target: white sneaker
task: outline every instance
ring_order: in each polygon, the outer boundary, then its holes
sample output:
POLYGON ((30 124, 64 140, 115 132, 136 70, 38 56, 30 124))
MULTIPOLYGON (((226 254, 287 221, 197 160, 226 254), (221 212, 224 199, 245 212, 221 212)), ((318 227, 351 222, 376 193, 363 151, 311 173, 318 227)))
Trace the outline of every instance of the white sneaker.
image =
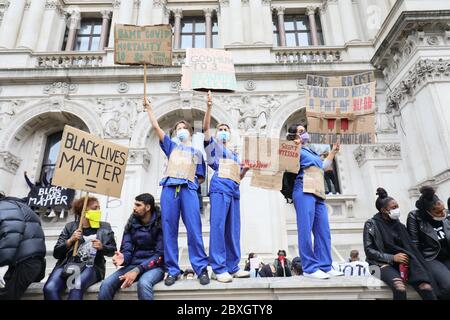
POLYGON ((334 269, 332 269, 326 273, 331 277, 345 276, 343 275, 345 274, 341 272, 334 269))
POLYGON ((213 273, 212 274, 211 278, 220 282, 225 283, 232 282, 233 278, 228 272, 224 272, 226 273, 217 274, 213 273))
POLYGON ((330 277, 331 276, 321 270, 317 270, 316 272, 312 273, 306 273, 304 272, 303 274, 305 277, 319 279, 329 279, 330 277))
POLYGON ((245 271, 240 269, 238 271, 232 274, 231 275, 235 278, 248 278, 250 277, 250 273, 249 271, 245 271))

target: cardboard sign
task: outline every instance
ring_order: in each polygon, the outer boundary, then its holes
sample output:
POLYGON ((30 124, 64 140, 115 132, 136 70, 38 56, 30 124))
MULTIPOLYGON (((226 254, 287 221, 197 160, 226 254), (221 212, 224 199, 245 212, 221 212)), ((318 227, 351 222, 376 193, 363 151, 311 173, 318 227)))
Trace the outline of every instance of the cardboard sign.
POLYGON ((223 50, 204 48, 188 48, 186 51, 186 63, 182 67, 182 73, 181 88, 184 90, 208 91, 225 92, 235 91, 237 86, 236 81, 234 65, 231 53, 223 50))
POLYGON ((251 270, 255 269, 259 269, 260 267, 261 259, 260 261, 259 257, 253 257, 255 258, 250 258, 249 263, 250 261, 250 268, 251 270))
POLYGON ((221 178, 225 178, 230 179, 238 183, 240 183, 241 179, 240 178, 240 165, 231 159, 226 159, 222 158, 220 159, 219 160, 219 169, 218 176, 221 178))
POLYGON ((63 132, 61 143, 61 147, 55 167, 55 171, 52 183, 56 185, 110 196, 119 198, 121 193, 125 172, 126 164, 128 156, 128 148, 105 140, 70 126, 66 125, 63 132))
POLYGON ((306 84, 310 86, 327 87, 338 87, 355 86, 372 82, 376 82, 375 76, 373 71, 363 73, 345 76, 334 76, 328 77, 330 76, 308 75, 306 77, 306 84))
POLYGON ((278 190, 278 191, 282 189, 282 184, 283 172, 277 171, 272 171, 274 172, 267 171, 253 170, 250 184, 251 186, 265 189, 278 190))
POLYGON ((243 158, 242 163, 255 170, 270 171, 276 171, 298 173, 300 166, 299 160, 300 158, 300 146, 298 146, 292 141, 284 140, 273 138, 253 136, 245 136, 243 144, 243 158))
POLYGON ((190 181, 195 182, 196 163, 195 164, 194 157, 195 157, 191 152, 175 149, 170 155, 168 164, 166 174, 169 177, 182 179, 186 179, 190 181))
POLYGON ((324 173, 322 169, 314 166, 312 166, 305 169, 304 168, 303 185, 303 193, 311 193, 323 199, 326 199, 325 192, 324 177, 324 173))
POLYGON ((114 64, 139 65, 147 64, 151 65, 172 66, 172 29, 170 25, 139 26, 131 25, 115 24, 115 47, 114 64))
POLYGON ((355 75, 336 77, 327 77, 307 75, 306 98, 306 113, 308 120, 308 130, 311 138, 310 142, 318 144, 330 144, 338 141, 342 144, 371 144, 375 143, 375 106, 376 84, 373 72, 367 72, 355 75))
POLYGON ((337 108, 343 113, 352 113, 356 115, 374 113, 375 109, 375 97, 376 83, 374 82, 355 86, 341 87, 328 87, 306 86, 306 100, 307 112, 310 114, 315 113, 327 113, 331 114, 336 112, 337 108))
POLYGON ((28 206, 32 207, 59 208, 70 209, 75 194, 75 190, 61 187, 59 186, 51 186, 47 187, 36 187, 31 190, 28 196, 28 206))
POLYGON ((310 143, 317 144, 333 144, 339 141, 342 144, 375 144, 375 114, 370 115, 358 116, 353 120, 343 119, 330 119, 324 118, 308 117, 308 130, 310 137, 310 143))

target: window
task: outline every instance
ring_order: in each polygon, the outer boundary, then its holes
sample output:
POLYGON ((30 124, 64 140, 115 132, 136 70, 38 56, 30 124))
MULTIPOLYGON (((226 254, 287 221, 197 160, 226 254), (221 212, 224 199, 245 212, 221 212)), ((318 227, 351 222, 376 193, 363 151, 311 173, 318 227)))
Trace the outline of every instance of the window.
MULTIPOLYGON (((312 39, 310 26, 309 21, 309 16, 302 14, 288 14, 284 16, 284 29, 286 41, 286 46, 290 47, 303 46, 307 46, 312 45, 312 39)), ((273 22, 273 42, 275 46, 280 46, 280 31, 278 25, 278 16, 274 15, 272 20, 273 22)), ((315 16, 317 32, 318 36, 318 41, 320 45, 324 43, 323 39, 323 35, 319 16, 317 13, 315 16)))
MULTIPOLYGON (((95 51, 99 50, 100 41, 102 29, 102 18, 91 18, 87 19, 81 19, 80 27, 77 31, 75 42, 73 48, 74 51, 95 51)), ((69 32, 69 28, 66 28, 66 31, 63 45, 63 49, 65 49, 68 37, 69 32)))
POLYGON ((55 133, 48 136, 47 138, 44 156, 42 164, 40 180, 38 181, 43 181, 44 175, 49 182, 53 175, 57 159, 59 152, 60 148, 60 144, 62 137, 62 131, 60 131, 55 133))
POLYGON ((181 24, 181 49, 190 48, 206 48, 206 26, 204 17, 187 17, 182 19, 181 24))
POLYGON ((212 47, 214 48, 218 48, 219 46, 218 28, 218 22, 216 18, 214 16, 212 19, 212 47))

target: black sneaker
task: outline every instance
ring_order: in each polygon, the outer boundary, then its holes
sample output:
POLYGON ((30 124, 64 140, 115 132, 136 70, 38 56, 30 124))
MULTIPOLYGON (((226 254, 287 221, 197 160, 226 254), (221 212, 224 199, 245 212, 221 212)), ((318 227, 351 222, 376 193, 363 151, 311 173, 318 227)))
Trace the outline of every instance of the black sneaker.
POLYGON ((201 285, 206 285, 210 283, 210 280, 207 269, 205 268, 198 277, 201 285))
POLYGON ((178 280, 178 276, 176 276, 168 275, 164 282, 166 286, 170 286, 174 284, 176 280, 177 281, 178 280))

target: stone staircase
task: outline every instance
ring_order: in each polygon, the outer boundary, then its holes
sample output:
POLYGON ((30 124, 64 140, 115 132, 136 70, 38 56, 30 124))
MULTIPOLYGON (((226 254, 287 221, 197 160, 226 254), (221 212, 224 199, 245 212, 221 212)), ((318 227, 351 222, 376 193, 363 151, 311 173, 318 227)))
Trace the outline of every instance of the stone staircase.
MULTIPOLYGON (((312 279, 300 276, 286 278, 257 278, 235 279, 230 283, 222 283, 212 280, 210 284, 205 286, 200 285, 197 279, 179 280, 172 286, 166 287, 162 281, 154 287, 154 300, 288 300, 365 300, 392 299, 392 292, 383 282, 371 277, 341 277, 324 280, 312 279)), ((32 284, 28 289, 23 299, 30 300, 39 300, 43 299, 42 291, 44 282, 32 284)), ((136 283, 131 288, 120 290, 116 295, 115 300, 137 300, 136 283)), ((96 300, 100 284, 96 284, 88 289, 84 296, 85 300, 96 300)), ((420 299, 416 292, 409 287, 408 294, 408 299, 420 299)))

